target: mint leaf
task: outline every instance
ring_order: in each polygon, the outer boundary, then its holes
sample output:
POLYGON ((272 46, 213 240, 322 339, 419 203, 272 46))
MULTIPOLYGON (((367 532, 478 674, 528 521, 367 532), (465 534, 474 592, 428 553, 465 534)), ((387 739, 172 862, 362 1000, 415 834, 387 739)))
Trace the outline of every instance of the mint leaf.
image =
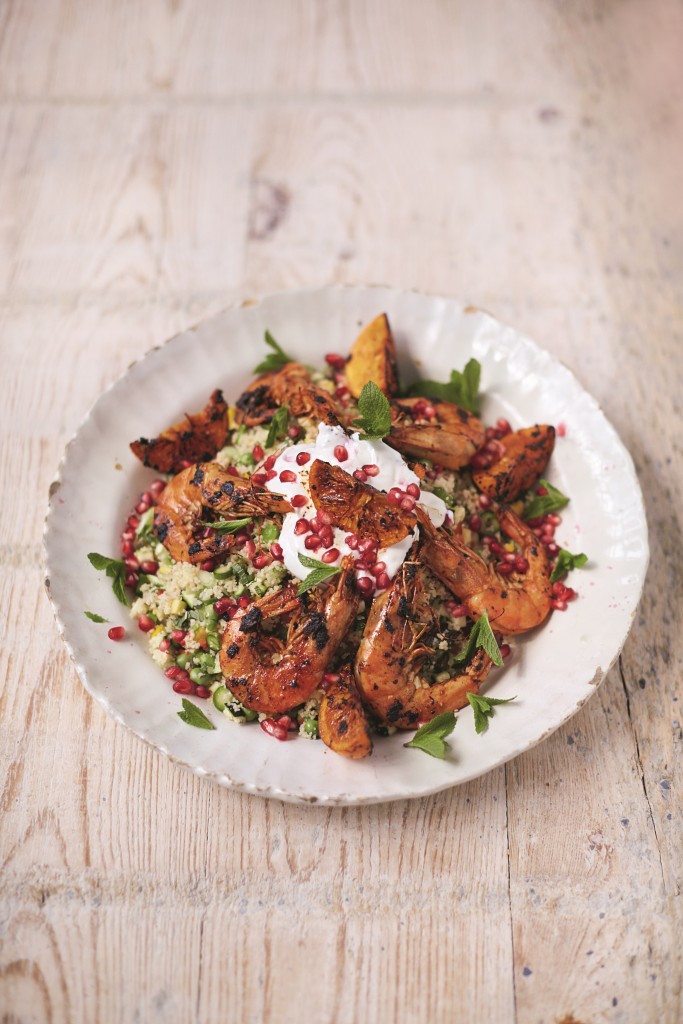
POLYGON ((287 407, 283 406, 276 411, 270 423, 269 430, 265 444, 265 448, 271 448, 279 440, 283 438, 286 434, 289 423, 289 411, 287 407))
POLYGON ((476 733, 480 734, 488 729, 488 720, 493 714, 493 706, 507 703, 516 699, 516 696, 511 698, 504 699, 500 699, 482 696, 472 692, 468 692, 467 697, 468 701, 473 708, 475 729, 476 733))
POLYGON ((112 588, 115 595, 120 602, 125 605, 130 605, 130 601, 125 588, 126 569, 125 564, 122 560, 115 560, 97 553, 92 552, 88 554, 88 558, 93 567, 99 571, 104 571, 108 577, 112 579, 112 588))
POLYGON ((481 366, 477 360, 473 358, 466 363, 463 371, 452 370, 449 381, 445 383, 429 380, 418 381, 410 387, 408 393, 410 397, 424 396, 446 400, 466 409, 474 414, 478 414, 478 406, 481 366))
POLYGON ((249 524, 253 521, 253 517, 246 517, 241 519, 229 520, 220 520, 212 522, 199 521, 201 525, 209 527, 220 533, 231 534, 236 532, 249 524))
POLYGON ((104 623, 109 621, 107 619, 95 613, 88 611, 84 611, 85 616, 92 621, 96 623, 104 623))
POLYGON ((305 555, 299 554, 298 559, 304 566, 313 570, 299 585, 296 592, 300 595, 332 577, 342 572, 341 567, 332 566, 305 555))
POLYGON ((470 633, 466 647, 456 658, 454 663, 459 666, 468 664, 477 648, 482 648, 491 659, 495 665, 499 667, 503 665, 503 658, 490 625, 486 610, 475 623, 470 633))
POLYGON ((261 363, 259 363, 255 369, 254 373, 262 373, 277 370, 288 363, 293 361, 292 357, 286 354, 267 329, 265 332, 265 342, 272 350, 261 363))
POLYGON ((387 399, 375 382, 369 380, 363 387, 358 400, 358 407, 361 417, 353 421, 353 426, 361 432, 362 439, 375 439, 384 437, 391 431, 391 409, 387 399))
POLYGON ((551 484, 546 479, 540 479, 535 488, 541 487, 546 489, 547 494, 543 495, 539 495, 534 492, 528 501, 524 509, 523 518, 527 520, 538 518, 552 512, 558 511, 566 506, 569 502, 569 498, 551 484))
POLYGON ((418 730, 412 740, 403 745, 407 748, 417 748, 434 757, 441 759, 445 758, 450 746, 444 739, 453 732, 457 719, 452 711, 448 711, 436 716, 418 730))
POLYGON ((570 570, 582 568, 588 560, 588 555, 581 553, 574 555, 566 549, 561 549, 558 554, 556 563, 550 577, 550 581, 554 582, 565 576, 570 570))
POLYGON ((197 706, 185 698, 182 699, 183 710, 177 713, 179 718, 187 724, 199 728, 209 730, 214 730, 215 726, 211 722, 197 706))

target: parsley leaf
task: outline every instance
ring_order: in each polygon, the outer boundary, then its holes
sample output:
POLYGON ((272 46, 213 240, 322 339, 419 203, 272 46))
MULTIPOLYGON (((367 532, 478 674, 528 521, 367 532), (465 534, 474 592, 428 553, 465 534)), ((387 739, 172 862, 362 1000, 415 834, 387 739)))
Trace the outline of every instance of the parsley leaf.
POLYGON ((408 395, 412 397, 421 396, 443 399, 453 403, 475 414, 478 414, 478 404, 481 366, 477 359, 470 358, 462 371, 452 370, 449 381, 445 383, 429 380, 418 381, 409 388, 408 395))
POLYGON ((546 479, 541 479, 537 486, 545 489, 548 493, 544 495, 533 494, 524 509, 523 518, 528 519, 538 518, 548 513, 557 511, 565 507, 569 502, 569 498, 551 484, 546 479))
POLYGON ((493 706, 507 703, 516 699, 516 696, 511 698, 503 699, 492 698, 473 693, 468 691, 467 698, 474 711, 474 721, 476 734, 480 734, 488 729, 488 720, 493 714, 493 706))
POLYGON ((199 728, 209 730, 214 730, 215 726, 213 724, 197 706, 185 698, 182 699, 183 710, 177 713, 179 718, 187 724, 199 728))
POLYGON ((267 329, 265 332, 265 342, 272 350, 261 363, 259 363, 255 369, 254 373, 262 373, 277 370, 288 363, 293 361, 292 357, 286 354, 267 329))
POLYGON ((417 730, 412 740, 403 745, 407 748, 417 748, 436 758, 444 759, 451 746, 444 739, 453 732, 457 719, 452 711, 447 711, 437 716, 417 730))
POLYGON ((332 566, 305 555, 299 554, 298 559, 305 567, 313 569, 299 585, 296 592, 300 595, 330 578, 342 572, 341 567, 332 566))
POLYGON ((271 448, 279 440, 283 438, 286 434, 289 423, 289 411, 287 406, 281 406, 275 413, 270 423, 269 429, 265 445, 266 448, 271 448))
POLYGON ((125 588, 126 569, 125 564, 122 560, 115 560, 94 552, 88 553, 88 559, 95 569, 106 572, 106 575, 112 579, 112 588, 115 595, 122 604, 130 605, 130 601, 125 588))
POLYGON ((104 623, 109 621, 107 619, 95 613, 88 611, 84 611, 85 616, 92 621, 96 623, 104 623))
POLYGON ((485 611, 475 623, 470 633, 466 647, 455 659, 455 665, 461 666, 467 664, 473 656, 477 648, 482 648, 491 659, 495 665, 499 667, 503 665, 503 658, 490 625, 487 612, 485 611))
POLYGON ((358 408, 362 418, 353 421, 353 425, 361 432, 362 439, 373 439, 385 437, 391 431, 391 409, 387 399, 375 382, 369 380, 364 386, 358 399, 358 408))
POLYGON ((201 521, 201 525, 209 527, 220 533, 231 534, 236 532, 249 524, 253 521, 253 517, 246 517, 241 519, 229 520, 220 520, 213 522, 207 522, 201 521))
POLYGON ((574 555, 566 549, 561 549, 558 554, 556 563, 550 577, 550 581, 554 582, 565 576, 570 570, 582 568, 588 560, 588 555, 581 553, 574 555))

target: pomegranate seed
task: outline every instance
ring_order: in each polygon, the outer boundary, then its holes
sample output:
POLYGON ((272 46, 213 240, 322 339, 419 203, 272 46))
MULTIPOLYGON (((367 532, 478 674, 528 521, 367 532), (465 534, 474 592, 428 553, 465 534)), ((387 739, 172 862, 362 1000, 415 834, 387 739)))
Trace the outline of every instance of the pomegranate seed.
POLYGON ((475 532, 479 532, 482 525, 482 521, 480 516, 476 514, 470 516, 468 520, 468 524, 469 528, 475 532))
POLYGON ((349 389, 345 386, 342 385, 335 388, 334 394, 336 398, 343 400, 347 398, 350 394, 349 389))
POLYGON ((374 564, 371 569, 372 575, 376 577, 380 574, 386 570, 386 563, 383 561, 379 561, 374 564))
POLYGON ((234 536, 236 544, 243 545, 248 541, 250 536, 248 530, 244 529, 237 532, 234 536))
POLYGON ((270 482, 273 479, 277 476, 277 474, 275 470, 271 469, 266 472, 266 483, 270 482))
POLYGON ((297 440, 303 433, 303 429, 298 425, 294 424, 288 428, 287 433, 288 437, 293 440, 297 440))
POLYGON ((471 466, 476 469, 481 469, 486 468, 489 463, 488 462, 486 455, 480 452, 476 452, 472 457, 470 461, 471 466))
POLYGON ((321 557, 321 561, 327 564, 331 564, 337 561, 340 556, 340 551, 336 548, 333 547, 325 551, 321 557))
POLYGON ((239 606, 235 605, 230 608, 227 614, 228 620, 232 621, 239 610, 239 606))
POLYGON ((233 605, 233 601, 227 597, 223 597, 214 602, 213 608, 217 615, 222 616, 228 613, 230 609, 233 605))
POLYGON ((347 461, 349 456, 346 447, 342 445, 335 446, 333 454, 337 461, 342 462, 347 461))
POLYGON ((525 557, 521 556, 517 556, 515 559, 514 564, 515 571, 522 574, 527 572, 529 568, 529 562, 525 557))
POLYGON ((420 496, 420 487, 415 483, 410 483, 406 488, 406 494, 411 497, 417 500, 420 496))
POLYGON ((211 692, 209 688, 205 686, 197 685, 195 692, 195 696, 199 698, 206 699, 211 696, 211 692))
POLYGON ((270 553, 275 560, 279 561, 283 561, 283 549, 281 545, 277 542, 273 542, 270 547, 270 553))
POLYGON ((179 667, 175 665, 172 665, 165 669, 164 672, 165 676, 170 679, 175 679, 180 671, 181 671, 179 667))
POLYGON ((263 731, 272 736, 280 741, 286 741, 288 734, 288 730, 279 724, 274 719, 269 718, 261 721, 260 725, 263 731))
POLYGON ((415 499, 411 497, 407 496, 402 498, 398 506, 403 510, 407 512, 412 512, 414 508, 415 504, 415 499))
POLYGON ((547 553, 552 556, 556 556, 559 552, 559 546, 554 542, 546 545, 547 553))
POLYGON ((499 574, 503 576, 507 576, 511 574, 515 570, 511 564, 504 562, 496 564, 496 569, 499 574))
POLYGON ((164 653, 168 651, 170 647, 170 641, 166 636, 159 642, 159 650, 164 653))
POLYGON ((361 483, 365 483, 367 480, 367 474, 361 469, 356 469, 353 473, 353 477, 361 483))
POLYGON ((239 470, 234 466, 230 465, 226 467, 226 471, 231 475, 235 477, 239 477, 240 475, 239 470))
POLYGON ((155 500, 159 500, 158 499, 165 489, 167 483, 162 479, 155 479, 149 488, 149 493, 155 500))
POLYGON ((238 605, 243 608, 248 607, 252 602, 252 598, 249 594, 245 594, 240 596, 238 600, 238 605))
POLYGON ((545 496, 549 493, 548 492, 547 488, 544 486, 540 486, 536 488, 536 494, 540 496, 545 496))
POLYGON ((311 528, 310 524, 308 520, 302 517, 297 520, 294 527, 294 535, 302 535, 309 532, 311 528))
POLYGON ((331 527, 326 525, 319 530, 319 535, 324 547, 329 548, 334 544, 334 535, 331 527))
POLYGON ((401 501, 403 497, 403 494, 395 488, 392 488, 386 495, 388 503, 395 507, 399 507, 401 501))
POLYGON ((424 410, 429 404, 426 399, 421 398, 416 401, 413 406, 413 413, 421 416, 424 410))
POLYGON ((121 544, 121 552, 124 557, 129 557, 133 555, 134 549, 133 540, 123 540, 121 544))
POLYGON ((509 657, 511 653, 511 648, 509 644, 505 643, 501 644, 499 648, 502 658, 505 659, 509 657))
POLYGON ((480 494, 478 497, 478 502, 481 509, 487 509, 491 507, 491 499, 488 495, 484 494, 480 494))
POLYGON ((297 480, 297 476, 293 471, 289 470, 285 470, 279 473, 279 477, 280 481, 284 483, 295 483, 297 480))
POLYGON ((378 549, 378 542, 372 538, 367 538, 360 541, 358 545, 358 550, 364 553, 378 549))
POLYGON ((255 444, 252 450, 252 455, 257 463, 261 461, 264 457, 264 451, 263 447, 259 444, 255 444))
POLYGON ((158 563, 154 561, 147 560, 140 563, 140 570, 144 573, 148 575, 154 575, 158 570, 158 563))
POLYGON ((565 437, 567 432, 567 426, 563 423, 559 423, 557 427, 557 433, 559 437, 565 437))
POLYGON ((149 616, 145 614, 141 614, 138 618, 137 623, 140 630, 146 633, 150 631, 155 628, 156 624, 153 619, 149 616))
POLYGON ((253 558, 253 565, 259 570, 266 567, 272 563, 272 556, 268 553, 262 553, 253 558))
POLYGON ((140 564, 138 560, 135 556, 131 556, 127 558, 126 557, 125 562, 126 568, 132 572, 134 572, 140 568, 140 564))
POLYGON ((445 604, 448 611, 454 618, 458 618, 465 617, 467 613, 464 606, 455 601, 447 600, 445 604))
POLYGON ((373 581, 367 577, 356 578, 356 587, 363 597, 369 597, 374 593, 375 585, 373 581))
POLYGON ((497 430, 505 436, 506 434, 510 433, 512 429, 510 424, 507 420, 503 418, 499 418, 496 422, 496 426, 497 430))
POLYGON ((291 505, 295 508, 299 508, 305 506, 307 503, 307 499, 303 494, 298 494, 293 496, 290 500, 291 505))
POLYGON ((112 627, 108 630, 108 638, 113 641, 119 641, 123 639, 125 635, 125 631, 124 627, 120 626, 112 627))
POLYGON ((561 524, 562 518, 559 514, 549 513, 546 517, 546 522, 556 527, 561 524))
POLYGON ((341 675, 338 673, 325 673, 323 676, 323 683, 330 685, 334 685, 340 683, 341 675))
POLYGON ((253 483, 259 486, 263 486, 267 481, 267 473, 264 471, 259 471, 251 475, 251 479, 253 483))
POLYGON ((244 546, 247 556, 251 561, 256 553, 256 544, 252 538, 248 538, 244 546))
POLYGON ((209 572, 213 572, 215 568, 215 559, 210 558, 201 562, 199 566, 201 570, 209 572))
POLYGON ((345 542, 351 550, 357 550, 359 542, 359 538, 354 534, 350 534, 345 537, 345 542))
POLYGON ((125 579, 125 585, 131 589, 135 589, 138 585, 139 579, 136 573, 129 573, 125 579))
POLYGON ((326 525, 332 525, 332 517, 327 511, 322 510, 318 512, 318 519, 321 524, 326 525))
POLYGON ((151 502, 141 501, 135 506, 136 513, 143 514, 148 511, 151 506, 151 502))
POLYGON ((375 477, 379 475, 380 469, 378 465, 374 464, 366 464, 362 466, 362 470, 366 475, 368 477, 375 477))
POLYGON ((564 592, 564 599, 568 601, 573 601, 578 597, 578 593, 573 588, 567 587, 564 592))
POLYGON ((186 469, 190 467, 190 466, 194 464, 189 460, 185 459, 187 460, 182 460, 180 463, 180 468, 182 469, 186 469))
POLYGON ((271 470, 276 462, 276 457, 273 453, 265 459, 263 467, 266 470, 271 470))
POLYGON ((309 534, 305 539, 304 544, 306 549, 314 551, 322 546, 322 542, 318 534, 309 534))
POLYGON ((299 466, 302 466, 306 464, 310 461, 311 457, 310 453, 306 451, 303 451, 298 453, 296 457, 296 461, 299 466))
POLYGON ((507 552, 503 557, 504 561, 511 564, 514 564, 517 558, 516 554, 511 552, 507 552))
POLYGON ((344 368, 346 361, 344 356, 334 353, 329 353, 324 356, 326 361, 333 369, 340 370, 344 368))
POLYGON ((376 586, 378 590, 382 590, 387 589, 390 585, 391 581, 389 576, 386 572, 382 572, 377 576, 376 581, 376 586))
POLYGON ((568 606, 565 599, 558 598, 554 598, 551 602, 553 609, 560 611, 566 610, 568 606))
POLYGON ((436 417, 436 409, 432 404, 427 404, 423 411, 423 416, 428 419, 432 419, 436 417))
POLYGON ((179 694, 192 696, 196 695, 196 686, 189 678, 180 678, 175 680, 172 687, 173 691, 179 694))
POLYGON ((130 515, 127 521, 127 525, 130 531, 130 535, 131 539, 134 538, 134 532, 139 525, 140 521, 136 515, 130 515))
POLYGON ((292 718, 288 715, 283 715, 276 719, 276 724, 287 730, 288 732, 292 731, 296 731, 296 724, 292 718))
POLYGON ((542 526, 544 521, 544 517, 542 516, 540 517, 535 517, 531 519, 527 520, 528 525, 534 529, 542 526))
POLYGON ((184 642, 187 635, 187 631, 179 629, 172 631, 171 635, 171 639, 176 645, 184 646, 184 642))
POLYGON ((566 590, 565 585, 561 581, 557 581, 552 584, 552 591, 553 595, 558 596, 563 596, 566 590))

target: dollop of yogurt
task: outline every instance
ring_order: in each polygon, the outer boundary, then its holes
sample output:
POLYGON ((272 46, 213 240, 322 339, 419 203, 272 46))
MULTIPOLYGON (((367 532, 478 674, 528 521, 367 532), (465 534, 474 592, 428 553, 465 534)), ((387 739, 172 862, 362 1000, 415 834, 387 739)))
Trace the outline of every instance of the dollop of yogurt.
MULTIPOLYGON (((320 424, 315 441, 297 444, 283 450, 272 465, 275 475, 265 485, 270 491, 284 495, 290 502, 294 497, 301 504, 285 516, 279 540, 285 566, 294 577, 302 580, 312 571, 299 561, 300 554, 320 560, 325 551, 308 549, 305 542, 310 533, 295 533, 296 524, 301 518, 316 519, 317 511, 309 495, 308 480, 310 466, 317 460, 340 467, 350 475, 366 466, 376 467, 378 471, 366 481, 379 491, 388 492, 394 487, 404 491, 411 483, 421 491, 415 502, 422 506, 437 527, 442 525, 450 514, 445 503, 433 493, 420 490, 420 478, 409 468, 400 454, 380 440, 361 440, 358 433, 349 434, 340 426, 320 424), (296 460, 304 451, 311 457, 302 465, 296 460), (337 458, 343 448, 346 458, 337 458)), ((388 579, 393 579, 418 534, 417 527, 414 532, 395 544, 379 550, 378 561, 385 562, 388 579)), ((334 540, 332 545, 340 554, 330 565, 339 565, 346 554, 359 554, 351 550, 346 541, 349 531, 332 527, 334 540)), ((357 577, 370 575, 359 567, 357 577)))

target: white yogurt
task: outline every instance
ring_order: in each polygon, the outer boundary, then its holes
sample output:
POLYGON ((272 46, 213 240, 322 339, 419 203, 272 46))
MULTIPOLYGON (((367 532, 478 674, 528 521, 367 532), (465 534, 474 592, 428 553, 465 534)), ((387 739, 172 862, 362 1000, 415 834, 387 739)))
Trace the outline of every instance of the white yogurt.
MULTIPOLYGON (((279 542, 283 550, 284 565, 295 578, 303 579, 312 571, 299 561, 299 553, 320 560, 323 551, 312 552, 304 545, 308 534, 295 535, 294 528, 299 518, 313 519, 317 514, 308 487, 308 476, 311 465, 317 460, 340 467, 350 475, 367 465, 376 465, 380 470, 376 476, 368 478, 368 483, 380 491, 388 492, 393 486, 405 490, 409 484, 421 484, 418 476, 410 470, 400 454, 380 440, 360 440, 358 433, 348 435, 342 427, 320 424, 315 442, 297 444, 283 450, 272 467, 277 475, 265 484, 270 491, 284 495, 290 500, 296 495, 304 495, 306 503, 285 516, 279 542), (334 448, 343 445, 349 457, 341 461, 334 455, 334 448), (311 459, 303 466, 297 464, 297 456, 303 452, 310 453, 311 459), (295 481, 283 482, 279 476, 285 470, 295 474, 295 481)), ((378 561, 386 562, 386 571, 390 579, 394 577, 418 534, 417 527, 414 532, 395 544, 379 550, 378 561)), ((440 526, 446 521, 448 510, 444 502, 434 494, 421 491, 416 503, 422 506, 436 526, 440 526)), ((346 554, 354 554, 346 543, 347 530, 333 528, 334 546, 340 553, 340 558, 332 565, 338 565, 346 554)), ((358 570, 358 576, 370 575, 363 570, 358 570)))

